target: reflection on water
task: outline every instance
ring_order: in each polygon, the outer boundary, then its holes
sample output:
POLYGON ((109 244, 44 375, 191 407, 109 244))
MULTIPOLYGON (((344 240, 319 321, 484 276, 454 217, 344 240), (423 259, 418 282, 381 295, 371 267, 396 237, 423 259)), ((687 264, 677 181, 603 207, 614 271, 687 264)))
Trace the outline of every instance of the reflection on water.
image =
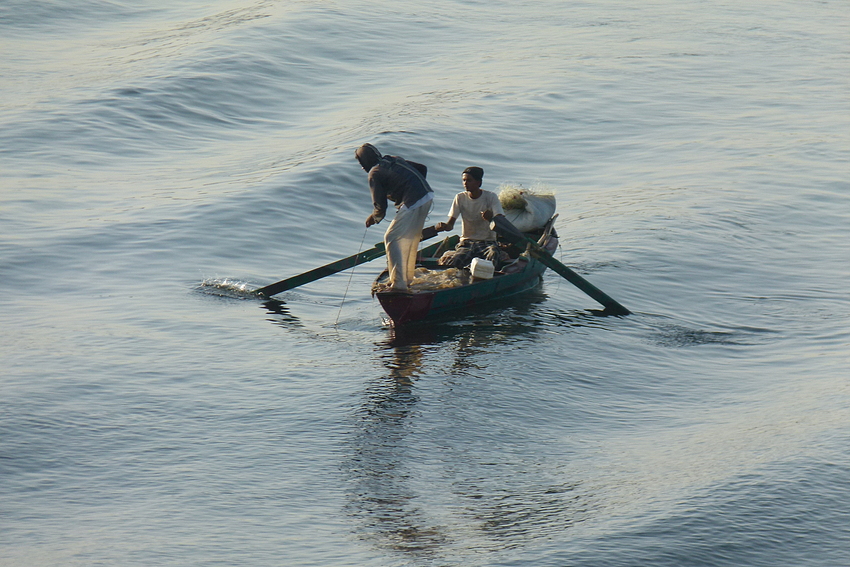
POLYGON ((303 327, 301 321, 289 311, 290 310, 283 301, 273 299, 269 299, 261 304, 267 310, 268 314, 274 316, 268 319, 268 320, 275 324, 286 328, 291 327, 303 327))
POLYGON ((590 496, 585 493, 577 482, 567 482, 547 483, 545 467, 520 463, 516 463, 504 470, 494 464, 488 467, 492 476, 457 480, 452 487, 453 492, 465 501, 464 512, 486 538, 486 547, 493 550, 519 547, 534 539, 560 532, 588 519, 592 513, 590 496))
POLYGON ((380 356, 387 369, 387 375, 371 384, 357 413, 352 455, 345 466, 353 481, 347 512, 358 521, 358 535, 380 547, 429 556, 448 539, 442 528, 430 522, 417 501, 417 491, 409 483, 412 474, 408 467, 416 460, 416 448, 411 446, 406 439, 418 400, 413 385, 422 365, 422 348, 418 345, 406 345, 383 351, 380 356))
POLYGON ((487 345, 509 341, 516 337, 533 334, 539 331, 542 321, 540 315, 541 309, 548 297, 539 290, 510 298, 477 306, 441 317, 399 328, 390 328, 389 346, 398 346, 416 344, 437 344, 459 340, 487 345))
MULTIPOLYGON (((589 518, 595 508, 591 492, 556 460, 549 460, 534 449, 538 442, 526 431, 523 417, 499 415, 502 401, 467 377, 471 374, 486 375, 491 353, 522 339, 534 339, 548 314, 540 310, 543 297, 499 311, 479 312, 456 321, 393 332, 387 341, 378 343, 374 353, 386 372, 369 383, 352 418, 352 432, 343 469, 350 482, 346 512, 354 521, 354 534, 380 549, 396 551, 429 563, 449 553, 474 554, 520 547, 542 537, 549 537, 589 518), (450 374, 444 377, 429 375, 427 369, 436 363, 450 374), (453 352, 450 364, 438 360, 447 350, 453 352), (448 343, 448 348, 433 348, 434 343, 448 343)), ((583 312, 574 319, 555 320, 549 324, 567 327, 594 324, 599 319, 583 312)))

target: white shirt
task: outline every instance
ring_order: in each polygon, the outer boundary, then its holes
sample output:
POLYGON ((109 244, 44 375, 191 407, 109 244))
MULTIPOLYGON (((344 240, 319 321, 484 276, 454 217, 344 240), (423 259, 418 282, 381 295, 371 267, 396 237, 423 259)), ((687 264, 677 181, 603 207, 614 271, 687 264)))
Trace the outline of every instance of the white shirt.
POLYGON ((413 210, 432 201, 434 195, 432 191, 429 191, 428 193, 412 205, 409 207, 403 204, 399 207, 398 211, 409 210, 413 210))
POLYGON ((479 240, 497 240, 497 233, 489 229, 489 222, 480 217, 483 211, 491 210, 494 215, 504 214, 501 204, 497 195, 490 191, 483 190, 481 195, 476 199, 472 199, 467 192, 460 192, 455 196, 448 216, 455 218, 462 217, 462 239, 479 240))

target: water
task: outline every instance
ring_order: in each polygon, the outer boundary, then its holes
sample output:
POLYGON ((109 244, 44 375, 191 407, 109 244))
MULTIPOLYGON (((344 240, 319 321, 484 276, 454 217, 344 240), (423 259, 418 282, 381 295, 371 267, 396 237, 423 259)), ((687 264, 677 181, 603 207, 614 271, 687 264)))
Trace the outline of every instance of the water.
POLYGON ((577 565, 850 565, 850 352, 848 152, 850 148, 850 17, 845 3, 749 2, 448 2, 72 2, 0 2, 0 392, 0 565, 318 565, 324 566, 577 565), (510 183, 557 193, 560 258, 635 313, 625 318, 598 317, 595 302, 549 271, 535 293, 407 332, 393 332, 368 291, 381 260, 260 302, 244 292, 356 252, 381 240, 384 224, 363 232, 370 201, 353 150, 365 141, 427 165, 436 196, 432 222, 443 220, 466 165, 484 166, 486 190, 510 183))

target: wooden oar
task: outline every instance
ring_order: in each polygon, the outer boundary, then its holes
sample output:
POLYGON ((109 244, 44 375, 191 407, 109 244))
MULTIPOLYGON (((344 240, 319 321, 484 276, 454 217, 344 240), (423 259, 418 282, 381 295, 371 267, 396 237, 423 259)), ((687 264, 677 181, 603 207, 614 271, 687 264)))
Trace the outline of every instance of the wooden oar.
POLYGON ((569 268, 557 260, 538 243, 528 238, 503 216, 493 217, 492 224, 494 229, 507 240, 514 244, 527 245, 530 254, 605 307, 605 312, 614 315, 629 315, 630 311, 569 268))
MULTIPOLYGON (((359 253, 300 274, 257 289, 253 293, 265 297, 269 297, 294 288, 317 280, 375 259, 382 256, 386 253, 384 243, 382 242, 369 249, 359 253)), ((426 227, 422 232, 422 240, 433 238, 437 233, 435 227, 426 227)))

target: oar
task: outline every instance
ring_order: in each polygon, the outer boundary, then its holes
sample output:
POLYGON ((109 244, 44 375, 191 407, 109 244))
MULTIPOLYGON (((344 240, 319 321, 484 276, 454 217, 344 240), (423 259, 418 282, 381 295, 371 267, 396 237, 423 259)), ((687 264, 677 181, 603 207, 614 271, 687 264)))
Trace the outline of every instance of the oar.
MULTIPOLYGON (((269 297, 353 267, 360 264, 371 261, 386 254, 384 242, 382 242, 369 249, 359 253, 328 264, 309 271, 277 282, 258 289, 254 293, 261 296, 269 297)), ((438 233, 434 227, 426 227, 422 232, 422 240, 433 238, 438 233)))
POLYGON ((569 268, 551 256, 549 252, 536 242, 528 238, 503 216, 499 215, 493 218, 492 222, 495 230, 513 244, 526 245, 530 254, 605 307, 605 312, 614 315, 629 315, 630 311, 569 268))

